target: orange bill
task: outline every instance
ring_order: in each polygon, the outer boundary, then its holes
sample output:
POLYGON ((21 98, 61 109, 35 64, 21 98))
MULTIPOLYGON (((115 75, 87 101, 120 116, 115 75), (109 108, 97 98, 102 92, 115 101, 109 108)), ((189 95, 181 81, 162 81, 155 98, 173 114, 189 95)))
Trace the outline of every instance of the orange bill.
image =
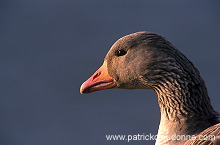
POLYGON ((114 83, 114 79, 108 74, 107 65, 108 64, 104 61, 103 65, 87 80, 82 84, 80 88, 80 92, 81 94, 90 93, 96 91, 103 90, 113 88, 117 85, 114 83))

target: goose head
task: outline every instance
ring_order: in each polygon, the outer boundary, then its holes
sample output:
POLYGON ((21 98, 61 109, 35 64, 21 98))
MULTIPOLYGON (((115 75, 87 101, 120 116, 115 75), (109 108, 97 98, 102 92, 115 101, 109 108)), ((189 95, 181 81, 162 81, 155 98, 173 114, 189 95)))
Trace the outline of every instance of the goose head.
POLYGON ((110 49, 105 58, 102 66, 86 81, 82 84, 80 89, 80 93, 90 93, 96 91, 113 88, 132 89, 152 89, 157 90, 158 86, 162 84, 168 80, 172 82, 176 78, 184 77, 184 79, 190 79, 189 75, 195 75, 196 77, 195 82, 198 77, 198 72, 191 62, 169 42, 163 37, 157 34, 148 32, 138 32, 123 37, 116 41, 110 49))

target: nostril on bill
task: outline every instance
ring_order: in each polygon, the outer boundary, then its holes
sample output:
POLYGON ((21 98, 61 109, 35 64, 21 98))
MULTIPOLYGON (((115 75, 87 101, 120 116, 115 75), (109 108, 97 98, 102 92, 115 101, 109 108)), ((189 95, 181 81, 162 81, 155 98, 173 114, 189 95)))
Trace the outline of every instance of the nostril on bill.
POLYGON ((101 75, 101 72, 99 72, 94 75, 92 80, 96 79, 97 77, 101 75))

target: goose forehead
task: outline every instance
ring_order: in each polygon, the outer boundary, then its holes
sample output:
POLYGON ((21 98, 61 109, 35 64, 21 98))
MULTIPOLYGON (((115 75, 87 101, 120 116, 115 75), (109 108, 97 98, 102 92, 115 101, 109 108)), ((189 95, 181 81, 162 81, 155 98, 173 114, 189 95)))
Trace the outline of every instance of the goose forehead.
POLYGON ((123 37, 122 37, 115 42, 113 46, 119 46, 131 43, 138 42, 142 40, 146 40, 149 36, 153 35, 157 35, 156 34, 148 32, 137 32, 135 33, 134 33, 127 35, 123 37))

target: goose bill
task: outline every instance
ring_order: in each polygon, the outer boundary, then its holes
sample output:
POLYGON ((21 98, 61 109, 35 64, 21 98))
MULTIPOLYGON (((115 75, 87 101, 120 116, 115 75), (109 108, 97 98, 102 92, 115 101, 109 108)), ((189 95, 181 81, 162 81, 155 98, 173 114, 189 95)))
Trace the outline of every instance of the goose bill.
POLYGON ((104 61, 103 65, 87 80, 82 84, 80 88, 80 92, 81 94, 90 93, 96 91, 97 91, 108 89, 113 88, 117 85, 114 83, 114 79, 108 74, 107 65, 108 64, 104 61))

